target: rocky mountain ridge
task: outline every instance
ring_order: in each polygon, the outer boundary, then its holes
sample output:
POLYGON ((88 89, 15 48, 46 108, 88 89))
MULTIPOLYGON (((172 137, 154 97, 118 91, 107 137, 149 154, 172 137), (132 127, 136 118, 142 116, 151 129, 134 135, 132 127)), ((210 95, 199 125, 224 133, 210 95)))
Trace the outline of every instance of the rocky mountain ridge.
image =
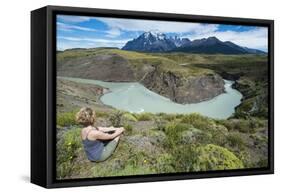
POLYGON ((145 32, 138 37, 134 39, 127 42, 122 49, 125 50, 147 52, 179 52, 196 53, 215 54, 219 53, 220 54, 266 54, 265 52, 255 49, 240 46, 230 41, 224 41, 219 40, 216 36, 206 38, 191 40, 187 38, 182 38, 178 36, 167 36, 166 34, 159 32, 149 31, 145 32))

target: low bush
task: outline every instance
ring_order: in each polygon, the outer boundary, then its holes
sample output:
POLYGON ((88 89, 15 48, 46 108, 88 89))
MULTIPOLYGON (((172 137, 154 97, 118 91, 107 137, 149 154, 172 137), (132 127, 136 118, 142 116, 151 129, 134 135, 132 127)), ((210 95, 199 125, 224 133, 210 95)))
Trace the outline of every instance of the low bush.
POLYGON ((195 165, 194 163, 193 168, 195 171, 214 170, 237 169, 243 168, 243 163, 231 152, 227 149, 216 145, 210 144, 207 145, 198 147, 196 150, 197 155, 195 165))
POLYGON ((128 122, 129 121, 133 122, 137 122, 137 119, 133 114, 129 113, 124 113, 123 116, 123 122, 128 122))
POLYGON ((238 131, 244 133, 255 133, 256 127, 258 127, 263 126, 263 122, 257 119, 258 120, 250 119, 232 119, 234 120, 230 119, 232 120, 226 120, 222 121, 222 123, 228 130, 233 131, 238 131))
POLYGON ((241 134, 237 132, 233 132, 233 133, 228 134, 226 138, 227 139, 227 143, 230 147, 240 149, 238 150, 243 150, 245 147, 245 143, 242 137, 241 138, 241 134))
POLYGON ((148 121, 153 120, 154 116, 152 113, 143 113, 139 114, 135 114, 136 117, 138 121, 148 121))
POLYGON ((175 172, 175 170, 173 166, 174 162, 175 162, 172 155, 168 153, 164 153, 166 154, 163 154, 157 157, 155 165, 155 167, 154 167, 157 173, 170 173, 175 172))
POLYGON ((205 141, 206 143, 210 143, 215 144, 220 146, 224 146, 226 145, 228 140, 227 139, 227 134, 229 133, 223 130, 214 130, 216 131, 212 131, 210 139, 205 141))
POLYGON ((170 121, 176 121, 174 120, 179 119, 183 117, 183 115, 181 114, 165 114, 161 117, 165 120, 168 121, 172 122, 170 121))
POLYGON ((156 125, 156 129, 162 131, 166 130, 165 129, 165 126, 166 122, 160 117, 155 117, 154 121, 156 125))
POLYGON ((99 118, 99 117, 103 118, 104 117, 108 117, 110 114, 107 112, 99 111, 94 112, 96 113, 96 117, 99 118))
POLYGON ((191 125, 183 123, 179 123, 171 122, 165 126, 164 132, 165 132, 167 138, 166 139, 166 143, 165 143, 167 148, 172 149, 178 145, 181 141, 181 136, 183 131, 187 130, 192 127, 191 125))
POLYGON ((243 168, 243 164, 240 159, 239 159, 231 152, 226 148, 211 144, 201 146, 191 145, 187 147, 181 147, 177 150, 175 150, 174 155, 176 162, 177 160, 176 167, 176 171, 182 172, 197 171, 221 170, 232 169, 238 169, 243 168))
POLYGON ((235 122, 234 128, 240 132, 245 133, 252 133, 254 132, 254 128, 251 127, 250 124, 249 120, 245 120, 241 119, 237 122, 235 122))
POLYGON ((75 118, 75 114, 76 116, 77 111, 73 111, 71 112, 57 113, 57 123, 55 123, 59 126, 66 127, 64 126, 69 126, 77 124, 75 118))
POLYGON ((122 124, 122 117, 124 113, 121 111, 115 111, 111 113, 109 117, 109 121, 110 121, 112 126, 116 127, 120 127, 122 124))
POLYGON ((125 134, 127 135, 131 135, 133 130, 133 126, 129 124, 125 124, 124 126, 125 130, 125 134))
POLYGON ((215 124, 215 122, 207 117, 201 115, 196 113, 191 113, 193 114, 190 114, 183 116, 181 122, 184 123, 189 124, 196 128, 203 130, 209 130, 213 128, 215 124))
POLYGON ((81 130, 78 128, 74 128, 65 132, 57 143, 57 175, 60 179, 61 178, 68 176, 72 174, 73 166, 73 161, 77 156, 78 152, 81 151, 82 147, 80 132, 81 130))

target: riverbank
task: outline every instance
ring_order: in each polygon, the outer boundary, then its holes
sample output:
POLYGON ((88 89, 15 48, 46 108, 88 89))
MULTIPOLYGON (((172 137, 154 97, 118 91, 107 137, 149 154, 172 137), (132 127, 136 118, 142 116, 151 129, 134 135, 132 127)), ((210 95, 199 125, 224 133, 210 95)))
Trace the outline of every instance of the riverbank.
POLYGON ((235 113, 236 118, 252 116, 267 118, 268 114, 267 84, 268 76, 268 59, 266 55, 257 55, 253 54, 243 55, 225 55, 219 54, 215 55, 201 54, 190 54, 177 52, 169 53, 144 53, 108 48, 97 48, 93 49, 75 49, 57 53, 58 65, 57 70, 59 76, 75 77, 115 82, 139 82, 152 91, 166 97, 175 102, 182 104, 200 102, 203 100, 209 99, 223 93, 223 89, 222 78, 235 81, 234 88, 243 94, 242 103, 236 108, 235 113))
POLYGON ((224 93, 217 96, 210 100, 206 99, 205 101, 193 104, 187 104, 183 105, 172 101, 149 90, 142 85, 138 83, 134 82, 123 83, 119 82, 105 82, 97 80, 93 80, 77 78, 61 77, 59 79, 71 81, 78 83, 85 84, 90 84, 97 85, 100 87, 108 88, 111 92, 104 95, 100 97, 101 102, 106 105, 113 107, 119 110, 138 113, 140 112, 161 113, 176 113, 180 114, 187 113, 193 113, 195 112, 212 118, 216 118, 225 119, 231 116, 235 111, 235 107, 240 104, 242 96, 238 91, 233 89, 232 86, 234 82, 226 80, 224 80, 224 93))
POLYGON ((103 95, 109 92, 108 88, 93 84, 83 84, 71 81, 64 79, 59 79, 58 77, 57 82, 57 111, 58 113, 63 112, 71 112, 80 108, 89 106, 91 107, 95 107, 96 110, 105 111, 110 111, 115 110, 111 107, 103 104, 101 100, 100 99, 103 95))
POLYGON ((107 82, 137 82, 141 83, 150 90, 160 95, 168 98, 174 102, 182 104, 192 103, 196 103, 213 98, 224 92, 223 81, 222 77, 210 69, 198 67, 188 67, 180 65, 177 60, 171 59, 161 55, 155 56, 152 54, 135 52, 109 48, 98 48, 94 49, 83 49, 67 50, 57 54, 57 75, 64 77, 72 77, 95 80, 99 80, 107 82))

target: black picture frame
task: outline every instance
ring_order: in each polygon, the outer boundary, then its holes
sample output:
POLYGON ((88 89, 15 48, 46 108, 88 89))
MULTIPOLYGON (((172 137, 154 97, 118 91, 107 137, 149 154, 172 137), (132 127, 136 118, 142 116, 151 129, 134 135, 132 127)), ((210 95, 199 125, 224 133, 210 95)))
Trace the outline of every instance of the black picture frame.
POLYGON ((31 12, 31 182, 38 185, 48 188, 66 187, 96 185, 159 181, 220 177, 267 174, 274 174, 274 64, 274 20, 269 20, 253 19, 207 16, 161 13, 100 9, 53 6, 47 6, 31 12), (262 26, 268 27, 268 51, 269 69, 268 73, 269 79, 269 118, 268 123, 269 129, 268 164, 268 168, 247 169, 204 172, 181 173, 173 174, 142 175, 134 176, 110 177, 64 180, 56 180, 55 176, 56 138, 56 39, 56 27, 55 14, 73 15, 96 16, 123 18, 148 19, 154 20, 181 21, 223 24, 232 24, 262 26))

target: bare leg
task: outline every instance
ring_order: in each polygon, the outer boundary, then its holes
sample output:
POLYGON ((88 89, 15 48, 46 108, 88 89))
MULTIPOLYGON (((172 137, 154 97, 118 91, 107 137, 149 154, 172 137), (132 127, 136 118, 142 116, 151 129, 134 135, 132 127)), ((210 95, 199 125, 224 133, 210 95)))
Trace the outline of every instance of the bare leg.
POLYGON ((106 144, 104 148, 101 156, 100 161, 104 161, 112 155, 116 148, 118 144, 120 137, 120 135, 116 137, 112 140, 110 140, 110 142, 106 144))

